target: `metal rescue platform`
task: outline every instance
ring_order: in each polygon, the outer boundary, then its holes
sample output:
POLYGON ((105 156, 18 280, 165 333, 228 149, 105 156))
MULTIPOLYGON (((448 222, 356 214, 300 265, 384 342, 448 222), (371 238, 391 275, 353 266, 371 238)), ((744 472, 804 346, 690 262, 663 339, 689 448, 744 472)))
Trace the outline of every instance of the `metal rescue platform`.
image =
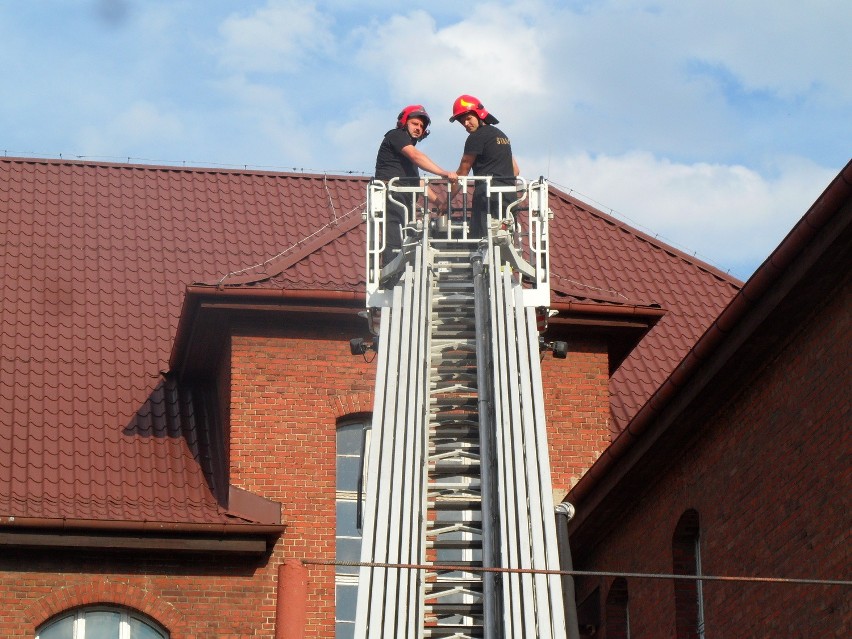
POLYGON ((377 366, 371 441, 366 462, 366 490, 356 623, 356 638, 561 638, 566 636, 561 576, 539 572, 560 570, 557 544, 540 366, 541 343, 537 322, 546 317, 550 302, 548 239, 549 208, 547 182, 518 180, 517 186, 492 186, 490 178, 460 177, 461 194, 454 199, 446 181, 424 179, 422 186, 404 187, 373 180, 367 190, 367 304, 374 334, 377 366), (504 214, 489 215, 488 238, 470 239, 467 187, 478 179, 498 199, 520 192, 504 214), (405 207, 403 252, 384 268, 380 264, 385 241, 387 196, 405 207), (430 192, 447 188, 447 204, 442 211, 430 210, 430 192))

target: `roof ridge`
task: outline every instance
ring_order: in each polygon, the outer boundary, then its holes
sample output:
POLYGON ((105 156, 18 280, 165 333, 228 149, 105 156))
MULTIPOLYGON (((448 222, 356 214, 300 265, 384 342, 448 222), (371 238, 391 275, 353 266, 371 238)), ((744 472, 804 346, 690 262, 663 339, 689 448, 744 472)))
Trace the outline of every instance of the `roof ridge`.
POLYGON ((200 174, 211 173, 242 175, 257 175, 281 177, 292 177, 332 179, 361 180, 368 181, 370 177, 359 172, 323 172, 299 170, 293 167, 289 170, 270 168, 253 168, 250 164, 236 165, 208 166, 182 163, 169 164, 165 161, 146 163, 143 158, 134 158, 128 157, 128 162, 97 160, 84 156, 62 157, 55 158, 12 156, 4 155, 0 157, 0 162, 36 165, 72 165, 99 168, 183 172, 200 174), (131 158, 138 162, 129 162, 131 158))
POLYGON ((742 288, 743 282, 734 276, 703 260, 671 245, 658 238, 640 230, 614 216, 609 214, 582 200, 563 191, 550 183, 550 192, 555 192, 569 203, 629 233, 659 249, 664 251, 717 278, 738 288, 742 288))

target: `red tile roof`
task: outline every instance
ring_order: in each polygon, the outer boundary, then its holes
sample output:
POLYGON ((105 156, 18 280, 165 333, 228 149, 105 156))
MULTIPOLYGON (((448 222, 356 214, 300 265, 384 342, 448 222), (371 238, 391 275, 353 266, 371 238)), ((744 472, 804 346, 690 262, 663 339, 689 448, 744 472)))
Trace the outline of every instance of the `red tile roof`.
MULTIPOLYGON (((215 461, 208 458, 202 415, 206 405, 197 391, 164 377, 187 284, 219 281, 258 288, 363 291, 364 252, 361 219, 367 179, 357 177, 0 158, 0 416, 0 518, 19 517, 203 523, 233 522, 236 518, 217 503, 215 461)), ((613 416, 622 428, 737 291, 739 282, 553 189, 552 266, 557 296, 577 301, 618 300, 658 303, 668 312, 612 377, 613 416)))

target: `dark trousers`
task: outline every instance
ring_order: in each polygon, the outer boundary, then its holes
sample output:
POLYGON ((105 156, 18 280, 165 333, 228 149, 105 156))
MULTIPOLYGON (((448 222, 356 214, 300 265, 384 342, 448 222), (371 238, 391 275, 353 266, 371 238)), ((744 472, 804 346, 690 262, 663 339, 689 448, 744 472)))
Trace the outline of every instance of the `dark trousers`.
POLYGON ((382 254, 382 267, 391 262, 401 250, 402 246, 402 232, 404 216, 404 212, 403 208, 387 199, 386 202, 386 209, 385 248, 382 254))

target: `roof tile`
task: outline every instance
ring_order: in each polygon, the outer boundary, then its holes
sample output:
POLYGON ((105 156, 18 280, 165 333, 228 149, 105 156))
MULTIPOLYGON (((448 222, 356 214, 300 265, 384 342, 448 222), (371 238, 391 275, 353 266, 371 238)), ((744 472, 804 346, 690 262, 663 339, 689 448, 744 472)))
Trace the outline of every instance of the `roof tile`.
MULTIPOLYGON (((4 246, 0 261, 0 516, 210 523, 230 520, 218 505, 211 488, 209 454, 199 450, 199 430, 207 427, 193 416, 199 400, 189 389, 159 375, 166 369, 186 286, 194 282, 219 282, 229 273, 243 272, 243 285, 261 288, 364 290, 363 228, 358 224, 364 203, 366 178, 0 158, 0 229, 4 246), (313 252, 296 260, 291 258, 307 240, 319 242, 313 252)), ((552 276, 562 295, 585 300, 639 300, 662 305, 668 312, 616 372, 611 381, 614 427, 622 428, 737 290, 740 283, 687 256, 552 188, 552 276)))

